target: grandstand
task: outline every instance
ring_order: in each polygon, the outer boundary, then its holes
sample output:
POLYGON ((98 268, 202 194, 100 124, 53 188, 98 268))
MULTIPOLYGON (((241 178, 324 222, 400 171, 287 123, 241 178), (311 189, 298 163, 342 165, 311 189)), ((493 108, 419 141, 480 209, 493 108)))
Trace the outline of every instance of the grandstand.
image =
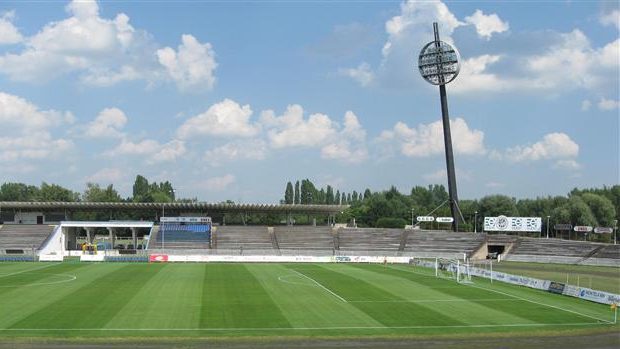
POLYGON ((606 246, 601 246, 592 256, 592 258, 600 258, 615 259, 619 259, 620 261, 620 245, 604 245, 606 246))
POLYGON ((328 227, 296 226, 279 226, 274 228, 274 232, 279 249, 284 250, 292 250, 313 251, 318 250, 331 251, 335 249, 334 240, 334 236, 332 232, 332 228, 328 227))
POLYGON ((53 230, 55 226, 43 225, 2 225, 0 228, 0 253, 24 253, 28 251, 39 249, 53 230))
POLYGON ((267 227, 265 226, 220 226, 215 228, 214 239, 214 245, 217 249, 224 250, 246 251, 267 250, 274 251, 274 243, 267 227))
POLYGON ((148 249, 177 249, 186 250, 203 249, 211 249, 211 221, 206 216, 204 220, 196 221, 200 218, 176 217, 172 218, 168 217, 162 217, 160 227, 152 230, 150 239, 148 249))
POLYGON ((602 245, 587 242, 573 241, 554 239, 525 238, 521 238, 518 244, 512 252, 513 255, 555 256, 577 257, 586 258, 602 245))
POLYGON ((404 230, 400 229, 358 228, 353 229, 349 228, 343 228, 338 231, 339 251, 368 251, 379 252, 383 254, 396 255, 401 246, 401 241, 403 238, 404 230))
POLYGON ((463 258, 463 254, 470 256, 478 249, 480 248, 485 241, 485 234, 464 233, 417 231, 411 231, 406 240, 404 251, 412 253, 418 256, 427 257, 463 258))

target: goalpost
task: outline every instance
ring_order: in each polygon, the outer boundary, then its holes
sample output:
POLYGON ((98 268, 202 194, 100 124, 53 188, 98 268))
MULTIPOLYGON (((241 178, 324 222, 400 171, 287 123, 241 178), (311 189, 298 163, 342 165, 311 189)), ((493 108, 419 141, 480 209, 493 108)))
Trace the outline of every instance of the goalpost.
POLYGON ((471 267, 469 263, 465 261, 461 261, 457 259, 453 259, 435 258, 435 276, 438 277, 454 280, 459 283, 472 283, 471 278, 471 267))

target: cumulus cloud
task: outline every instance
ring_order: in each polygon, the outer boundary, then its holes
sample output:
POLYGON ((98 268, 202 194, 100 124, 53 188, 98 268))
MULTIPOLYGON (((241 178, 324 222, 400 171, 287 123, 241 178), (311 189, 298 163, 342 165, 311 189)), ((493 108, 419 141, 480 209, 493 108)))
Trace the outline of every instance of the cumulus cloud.
MULTIPOLYGON (((142 30, 134 29, 127 14, 119 13, 113 18, 104 18, 100 16, 98 2, 74 0, 65 7, 69 17, 59 21, 50 22, 32 36, 19 39, 15 35, 11 35, 11 41, 17 40, 23 44, 21 52, 0 54, 0 71, 14 81, 20 81, 41 83, 69 73, 77 74, 82 83, 94 86, 110 86, 124 81, 145 80, 151 85, 159 81, 172 80, 182 89, 211 88, 215 80, 214 75, 215 67, 214 52, 209 43, 201 43, 191 35, 185 35, 181 37, 182 42, 177 52, 167 47, 160 50, 150 34, 142 30)), ((0 41, 4 37, 3 33, 10 29, 6 15, 0 22, 0 41)))
POLYGON ((185 90, 198 89, 212 89, 215 82, 214 72, 217 66, 215 59, 215 53, 210 43, 201 44, 193 35, 184 34, 182 37, 182 42, 177 51, 169 47, 164 48, 157 51, 157 56, 160 64, 164 66, 169 75, 181 89, 185 90))
POLYGON ((349 68, 345 69, 343 68, 339 70, 339 75, 347 76, 351 78, 357 82, 362 86, 367 86, 373 81, 374 77, 374 73, 371 69, 369 63, 363 62, 356 68, 349 68))
POLYGON ((119 145, 112 149, 104 152, 104 156, 111 157, 126 156, 139 156, 145 159, 147 164, 152 164, 164 162, 174 161, 186 153, 185 142, 178 140, 172 140, 169 142, 162 144, 157 141, 150 139, 146 139, 138 142, 134 142, 130 140, 123 139, 119 145))
POLYGON ((600 16, 599 20, 601 24, 608 26, 614 26, 618 29, 620 30, 620 11, 619 9, 615 9, 613 10, 605 13, 600 16))
POLYGON ((93 138, 121 137, 124 135, 121 131, 127 122, 127 118, 123 111, 117 108, 107 108, 102 110, 92 122, 88 124, 83 135, 93 138))
POLYGON ((222 191, 226 189, 235 182, 235 176, 231 174, 227 174, 223 176, 209 178, 199 185, 200 186, 209 191, 222 191))
POLYGON ((204 155, 204 159, 210 166, 218 166, 226 162, 240 160, 262 160, 266 158, 268 150, 266 142, 257 138, 257 140, 231 142, 215 148, 207 150, 204 155))
POLYGON ((471 16, 465 17, 465 22, 475 26, 478 35, 488 41, 494 33, 501 33, 507 31, 509 28, 509 23, 501 20, 498 15, 494 13, 489 15, 485 15, 482 11, 478 9, 471 16))
MULTIPOLYGON (((428 124, 421 124, 414 128, 409 128, 404 122, 398 122, 390 131, 383 131, 379 139, 382 142, 390 142, 396 145, 402 154, 409 157, 426 157, 433 156, 444 153, 445 149, 443 139, 443 128, 441 120, 428 124)), ((457 118, 450 121, 452 139, 454 152, 457 154, 470 155, 484 155, 487 151, 484 145, 484 133, 479 130, 471 130, 463 118, 457 118)))
POLYGON ((249 105, 242 106, 233 100, 227 99, 213 105, 206 111, 189 119, 177 129, 177 134, 179 138, 184 139, 201 136, 242 137, 250 137, 256 135, 260 130, 259 126, 249 121, 253 113, 249 105))
POLYGON ((0 13, 0 45, 15 44, 21 42, 23 39, 22 35, 12 22, 15 16, 15 11, 9 11, 4 13, 0 13))
POLYGON ((125 177, 124 174, 125 172, 118 168, 104 168, 84 178, 84 182, 101 183, 112 183, 117 182, 125 177))
POLYGON ((60 112, 52 110, 42 110, 34 104, 18 96, 0 92, 0 123, 2 127, 0 131, 0 161, 16 161, 22 159, 40 159, 59 156, 71 149, 73 145, 71 140, 54 137, 51 132, 53 128, 72 123, 75 117, 69 112, 60 112))
POLYGON ((261 116, 261 123, 267 131, 267 137, 272 148, 278 149, 294 147, 320 148, 322 158, 346 161, 352 163, 359 163, 367 157, 367 151, 365 143, 366 133, 355 114, 349 110, 345 114, 343 127, 333 120, 327 115, 318 113, 312 114, 305 118, 303 108, 299 105, 289 105, 284 113, 278 117, 272 110, 264 111, 261 116))
POLYGON ((515 162, 546 160, 559 160, 556 164, 564 167, 571 164, 578 155, 579 151, 579 145, 574 141, 565 133, 551 133, 544 136, 543 139, 533 144, 522 146, 517 146, 507 149, 504 156, 509 160, 515 162))
POLYGON ((599 101, 597 105, 600 110, 605 111, 612 111, 617 109, 620 107, 620 103, 618 100, 608 99, 607 99, 603 97, 599 101))

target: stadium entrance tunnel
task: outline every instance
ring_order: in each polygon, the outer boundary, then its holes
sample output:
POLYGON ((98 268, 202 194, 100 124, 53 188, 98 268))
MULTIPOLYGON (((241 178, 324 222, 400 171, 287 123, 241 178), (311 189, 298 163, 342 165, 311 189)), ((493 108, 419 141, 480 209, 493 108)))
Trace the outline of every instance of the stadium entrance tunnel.
POLYGON ((498 255, 500 255, 504 253, 506 249, 506 245, 487 245, 487 259, 496 259, 498 255))

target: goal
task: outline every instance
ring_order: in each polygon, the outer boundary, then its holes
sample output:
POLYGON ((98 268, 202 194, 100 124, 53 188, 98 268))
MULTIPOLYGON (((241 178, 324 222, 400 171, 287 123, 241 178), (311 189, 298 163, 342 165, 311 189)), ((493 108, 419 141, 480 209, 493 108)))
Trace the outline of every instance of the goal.
POLYGON ((437 277, 455 280, 456 282, 461 283, 472 283, 471 278, 471 274, 470 267, 469 263, 461 261, 457 259, 451 259, 435 258, 435 276, 437 277))

